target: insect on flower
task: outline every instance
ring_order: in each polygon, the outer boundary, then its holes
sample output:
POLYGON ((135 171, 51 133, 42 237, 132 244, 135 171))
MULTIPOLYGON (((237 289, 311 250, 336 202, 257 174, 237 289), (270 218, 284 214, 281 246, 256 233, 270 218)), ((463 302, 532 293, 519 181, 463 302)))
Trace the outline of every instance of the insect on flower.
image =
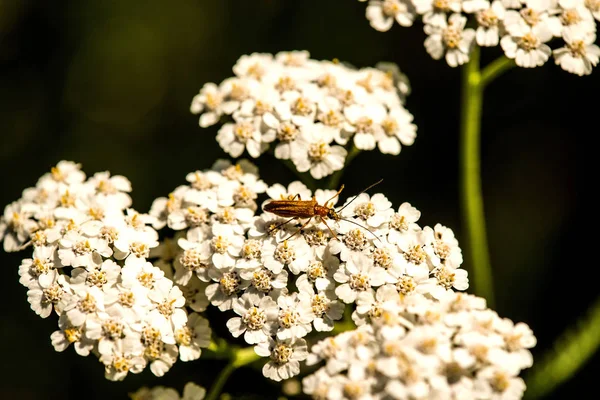
POLYGON ((290 199, 280 200, 272 200, 263 206, 263 210, 274 214, 281 217, 289 218, 288 220, 269 229, 269 233, 294 220, 300 218, 309 218, 294 234, 284 240, 287 240, 299 233, 313 218, 317 218, 322 221, 331 233, 333 238, 338 237, 327 223, 326 220, 340 221, 341 220, 355 224, 368 231, 379 240, 381 239, 366 227, 355 222, 344 218, 340 215, 341 211, 353 202, 360 195, 383 181, 382 179, 363 190, 348 203, 338 210, 335 210, 329 203, 340 194, 344 188, 343 184, 334 196, 333 196, 322 205, 319 205, 314 195, 311 200, 302 200, 298 193, 290 199))

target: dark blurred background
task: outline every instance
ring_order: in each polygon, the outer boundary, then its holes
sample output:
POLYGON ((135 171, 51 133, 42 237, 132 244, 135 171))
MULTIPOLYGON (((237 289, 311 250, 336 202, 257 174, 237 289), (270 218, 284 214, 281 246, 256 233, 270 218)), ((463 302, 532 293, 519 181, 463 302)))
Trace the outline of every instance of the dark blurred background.
MULTIPOLYGON (((150 0, 142 1, 66 1, 0 0, 0 169, 2 175, 1 208, 16 198, 61 159, 79 161, 88 175, 105 170, 128 177, 133 183, 134 208, 147 212, 153 199, 184 183, 185 173, 210 167, 217 157, 225 156, 214 139, 217 127, 202 130, 188 108, 192 98, 206 81, 219 82, 232 75, 231 68, 241 54, 307 49, 316 60, 338 58, 362 68, 383 61, 395 61, 410 79, 413 90, 406 103, 419 128, 415 146, 405 147, 397 158, 373 152, 361 154, 346 171, 347 193, 352 193, 383 177, 385 181, 378 187, 396 206, 407 200, 422 211, 422 225, 442 223, 463 237, 458 204, 458 140, 460 72, 430 58, 423 46, 424 35, 420 25, 378 33, 365 20, 365 5, 355 0, 253 1, 150 0)), ((585 133, 595 134, 600 71, 584 79, 562 71, 550 61, 543 68, 510 70, 486 90, 483 117, 482 160, 483 187, 499 315, 530 324, 538 339, 534 358, 549 348, 557 335, 580 318, 598 294, 598 273, 593 251, 596 238, 579 221, 593 216, 583 205, 594 185, 583 181, 585 133)), ((56 354, 48 336, 57 328, 55 319, 40 320, 28 307, 25 288, 19 284, 17 270, 21 259, 29 254, 0 254, 0 264, 6 272, 0 284, 2 295, 0 398, 9 399, 121 398, 142 385, 168 385, 180 390, 188 379, 208 386, 222 364, 215 361, 180 362, 161 380, 146 372, 117 383, 104 380, 102 366, 94 357, 80 358, 72 349, 56 354)), ((551 396, 557 399, 596 388, 595 373, 600 364, 597 356, 551 396)), ((237 371, 227 387, 229 391, 262 393, 264 398, 275 398, 277 388, 261 380, 259 372, 237 371), (235 384, 246 376, 253 378, 253 385, 235 384)), ((256 160, 267 183, 290 182, 294 176, 270 158, 256 160)), ((483 50, 484 64, 500 54, 499 48, 483 50)))

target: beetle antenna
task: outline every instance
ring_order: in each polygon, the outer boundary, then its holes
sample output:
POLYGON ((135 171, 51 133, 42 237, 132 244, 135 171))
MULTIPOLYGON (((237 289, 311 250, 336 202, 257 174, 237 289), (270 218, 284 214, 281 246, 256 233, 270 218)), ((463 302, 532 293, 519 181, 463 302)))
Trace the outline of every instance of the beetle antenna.
POLYGON ((344 188, 344 185, 342 184, 336 194, 334 195, 328 200, 324 203, 326 205, 332 200, 336 197, 338 197, 340 193, 341 193, 344 188))
POLYGON ((366 227, 354 221, 348 219, 342 218, 340 218, 341 220, 352 223, 366 230, 372 234, 375 238, 381 242, 381 239, 376 234, 366 227))
POLYGON ((384 179, 380 179, 380 180, 372 184, 360 192, 349 202, 340 209, 335 212, 339 213, 349 205, 355 200, 357 199, 359 195, 363 193, 382 182, 383 180, 384 179))

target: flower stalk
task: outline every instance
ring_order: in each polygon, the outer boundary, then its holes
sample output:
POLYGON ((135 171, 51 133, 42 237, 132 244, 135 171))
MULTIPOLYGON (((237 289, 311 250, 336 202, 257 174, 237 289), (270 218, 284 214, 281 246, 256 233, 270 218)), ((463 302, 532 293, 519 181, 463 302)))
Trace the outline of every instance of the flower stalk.
POLYGON ((481 183, 480 162, 480 149, 481 117, 483 98, 483 87, 482 74, 480 70, 480 51, 478 47, 474 47, 469 61, 462 69, 462 106, 460 136, 460 156, 461 202, 464 228, 467 243, 466 250, 467 261, 471 268, 474 293, 483 297, 487 300, 489 306, 493 308, 494 300, 492 271, 489 257, 481 183))
POLYGON ((229 362, 221 371, 217 377, 206 397, 205 400, 217 400, 224 386, 228 379, 235 370, 251 363, 261 358, 254 351, 254 347, 247 347, 245 348, 236 348, 231 351, 231 357, 229 362))
POLYGON ((490 83, 496 78, 505 72, 514 67, 516 67, 514 60, 506 57, 507 56, 501 56, 486 66, 481 72, 481 76, 480 78, 482 87, 486 87, 490 83))
POLYGON ((502 56, 490 63, 484 68, 480 70, 480 50, 476 45, 471 53, 469 62, 462 67, 462 107, 460 137, 460 161, 461 201, 463 220, 467 245, 467 262, 471 267, 474 293, 486 298, 490 307, 494 306, 494 298, 493 277, 486 232, 483 196, 481 185, 481 166, 480 153, 481 123, 483 99, 483 92, 486 86, 503 73, 516 66, 514 60, 502 56))

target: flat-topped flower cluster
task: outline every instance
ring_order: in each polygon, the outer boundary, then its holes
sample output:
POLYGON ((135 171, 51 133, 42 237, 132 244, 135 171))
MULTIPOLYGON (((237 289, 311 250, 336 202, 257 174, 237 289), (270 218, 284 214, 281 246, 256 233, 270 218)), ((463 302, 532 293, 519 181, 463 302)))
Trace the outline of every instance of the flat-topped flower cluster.
POLYGON ((221 121, 225 122, 218 132, 217 140, 223 150, 236 159, 246 151, 253 159, 258 157, 272 146, 275 158, 292 161, 296 169, 301 172, 309 171, 314 178, 319 179, 341 169, 351 147, 360 150, 372 150, 377 147, 382 153, 398 155, 402 146, 412 145, 416 136, 416 126, 412 123, 413 117, 402 105, 409 92, 408 80, 395 65, 382 63, 375 68, 354 69, 336 61, 321 61, 310 59, 307 51, 277 53, 276 55, 257 53, 240 57, 233 68, 234 76, 218 84, 206 83, 191 103, 191 113, 200 114, 200 127, 208 127, 221 121))
POLYGON ((417 293, 404 296, 397 294, 393 287, 386 285, 377 290, 378 303, 369 310, 370 320, 356 329, 323 340, 315 344, 307 361, 311 365, 323 362, 322 367, 303 379, 303 391, 316 399, 520 399, 525 389, 525 383, 518 376, 522 369, 531 367, 533 360, 529 349, 536 345, 536 340, 528 326, 523 323, 514 324, 511 320, 501 318, 486 306, 483 298, 456 292, 439 300, 432 299, 417 293))
POLYGON ((428 36, 425 42, 426 51, 435 59, 445 58, 448 64, 453 67, 466 63, 473 46, 491 47, 500 44, 506 56, 514 60, 518 66, 529 68, 541 66, 553 55, 556 64, 567 71, 579 75, 588 75, 597 64, 600 56, 600 48, 594 44, 596 37, 596 21, 600 19, 600 0, 396 0, 371 0, 367 6, 366 15, 372 27, 380 31, 388 31, 396 20, 401 26, 411 26, 416 18, 422 18, 425 32, 428 36), (550 43, 559 44, 552 50, 550 43))
POLYGON ((59 329, 50 336, 56 351, 63 351, 72 344, 79 355, 86 356, 93 352, 104 365, 107 379, 122 380, 128 372, 139 373, 148 365, 155 375, 162 376, 178 358, 185 362, 199 358, 202 347, 208 347, 211 332, 207 321, 196 312, 203 311, 207 304, 204 294, 182 290, 166 277, 164 271, 147 261, 152 251, 159 248, 158 234, 151 226, 154 218, 131 209, 130 183, 124 176, 112 176, 107 172, 98 173, 87 179, 77 163, 62 161, 48 173, 41 177, 35 187, 26 189, 21 198, 6 207, 0 221, 0 235, 5 251, 30 250, 31 257, 23 260, 19 269, 20 283, 28 288, 27 296, 32 309, 43 318, 57 313, 59 329), (186 306, 195 311, 188 314, 186 306))
MULTIPOLYGON (((233 337, 242 337, 258 355, 267 358, 262 374, 278 382, 300 374, 300 361, 313 364, 326 359, 326 366, 304 380, 304 391, 316 398, 350 398, 371 393, 400 399, 433 395, 484 398, 495 395, 520 397, 525 387, 518 373, 532 364, 529 349, 536 341, 528 327, 498 317, 481 299, 453 291, 468 288, 467 272, 460 268, 463 254, 451 229, 438 224, 432 228, 419 226, 420 212, 406 202, 395 209, 382 193, 352 195, 337 211, 342 219, 289 220, 258 209, 272 200, 313 198, 320 204, 332 208, 341 192, 319 189, 313 194, 301 183, 267 185, 259 177, 256 167, 244 159, 236 164, 219 159, 211 169, 187 174, 188 184, 177 187, 167 198, 156 199, 149 214, 140 214, 131 209, 130 184, 126 178, 103 172, 86 179, 78 164, 64 161, 40 178, 35 187, 26 189, 20 199, 7 206, 0 222, 0 236, 7 251, 32 249, 32 257, 24 260, 19 268, 20 282, 27 287, 31 308, 43 318, 57 313, 59 329, 51 335, 54 348, 60 352, 72 344, 79 355, 95 354, 104 365, 107 379, 122 380, 129 372, 140 373, 147 365, 156 376, 164 375, 179 357, 183 362, 197 359, 210 342, 211 331, 201 313, 210 304, 232 315, 226 324, 233 337), (307 340, 311 332, 331 332, 347 310, 358 329, 318 343, 309 355, 307 340), (172 235, 159 244, 158 230, 168 227, 172 235)), ((146 394, 159 396, 169 391, 161 388, 146 394)))
MULTIPOLYGON (((259 210, 258 195, 264 193, 276 200, 295 198, 310 199, 313 194, 301 182, 293 182, 288 187, 278 184, 270 186, 260 180, 256 168, 246 160, 234 165, 227 161, 218 161, 212 169, 188 174, 188 184, 177 187, 168 197, 156 199, 150 214, 156 218, 155 228, 160 229, 166 225, 174 231, 173 249, 165 253, 162 262, 172 262, 175 270, 174 281, 183 287, 194 277, 207 284, 206 294, 211 304, 223 311, 231 310, 233 317, 226 323, 233 337, 243 337, 248 344, 255 345, 256 354, 270 358, 263 370, 264 376, 276 380, 287 379, 300 373, 300 364, 308 355, 305 337, 312 331, 324 332, 333 331, 334 321, 342 319, 345 304, 356 304, 351 318, 359 325, 371 320, 373 307, 381 301, 383 293, 406 296, 416 292, 426 298, 442 300, 454 294, 453 289, 463 290, 468 287, 467 272, 461 268, 462 254, 452 230, 439 224, 432 228, 418 226, 420 212, 406 202, 396 209, 383 194, 362 194, 349 198, 341 214, 344 220, 290 220, 259 210)), ((320 204, 335 204, 338 194, 333 190, 317 190, 313 195, 320 204)))

